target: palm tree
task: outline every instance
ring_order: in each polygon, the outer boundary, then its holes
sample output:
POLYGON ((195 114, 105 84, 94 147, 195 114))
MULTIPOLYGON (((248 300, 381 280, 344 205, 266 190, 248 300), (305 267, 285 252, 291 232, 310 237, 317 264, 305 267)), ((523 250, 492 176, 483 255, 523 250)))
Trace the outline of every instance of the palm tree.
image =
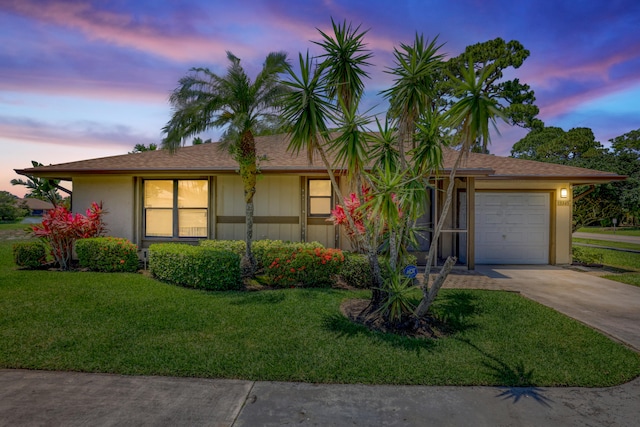
POLYGON ((448 110, 447 115, 450 126, 459 130, 458 134, 460 147, 458 156, 450 172, 446 196, 441 215, 434 231, 428 255, 423 284, 422 283, 423 297, 415 312, 417 318, 423 317, 428 311, 448 273, 455 262, 455 258, 449 257, 438 278, 429 289, 429 274, 437 245, 438 239, 452 202, 455 183, 455 175, 462 159, 466 156, 478 141, 485 150, 490 140, 489 124, 491 123, 497 132, 496 119, 501 118, 506 121, 505 115, 499 108, 497 101, 491 98, 486 91, 486 83, 492 73, 492 66, 482 68, 476 72, 471 58, 468 67, 461 69, 461 78, 450 75, 456 89, 457 102, 448 110))
MULTIPOLYGON (((40 178, 31 175, 27 175, 28 180, 17 179, 13 179, 10 181, 12 185, 21 185, 26 187, 31 191, 25 196, 47 201, 48 201, 55 207, 62 202, 62 198, 57 191, 59 189, 71 195, 70 191, 60 186, 60 180, 55 180, 44 178, 40 178)), ((31 161, 33 168, 42 166, 44 165, 36 161, 31 161)))
MULTIPOLYGON (((367 151, 361 119, 356 114, 364 89, 362 79, 368 77, 363 67, 370 65, 367 61, 371 56, 362 40, 366 32, 345 23, 337 26, 332 19, 333 37, 320 31, 324 41, 315 43, 324 49, 325 53, 319 57, 323 60, 317 65, 307 52, 306 56, 299 55, 300 76, 292 68, 288 68, 289 80, 283 83, 290 88, 283 100, 283 117, 290 125, 290 142, 288 150, 297 153, 306 148, 310 162, 315 152, 319 155, 328 173, 335 193, 339 200, 345 200, 335 178, 333 166, 347 166, 350 171, 363 171, 367 151), (329 134, 329 123, 338 124, 338 138, 332 141, 329 134), (339 162, 334 165, 330 164, 325 147, 331 150, 339 162)), ((377 256, 377 248, 369 243, 363 236, 356 234, 357 246, 364 249, 367 254, 373 273, 373 289, 372 305, 376 306, 381 303, 383 282, 377 256)), ((351 229, 356 229, 354 220, 348 213, 346 217, 351 229)))
POLYGON ((253 229, 254 198, 258 169, 254 134, 260 123, 277 117, 277 107, 285 87, 280 84, 278 76, 287 69, 287 55, 283 52, 268 53, 262 69, 252 83, 240 63, 240 58, 227 51, 227 57, 230 63, 225 75, 220 76, 205 68, 192 68, 190 74, 180 79, 178 86, 170 96, 170 102, 173 108, 173 116, 163 129, 166 134, 161 146, 174 153, 181 145, 184 138, 198 134, 212 128, 226 127, 226 145, 234 159, 238 162, 244 189, 246 230, 246 250, 242 265, 244 277, 252 277, 255 271, 256 265, 251 249, 253 229))
POLYGON ((399 136, 399 142, 400 159, 405 165, 405 149, 415 149, 413 137, 416 132, 416 124, 421 116, 433 109, 433 100, 435 96, 434 83, 434 74, 441 63, 443 55, 438 53, 442 46, 437 44, 437 37, 430 42, 421 35, 416 34, 413 45, 401 44, 400 49, 394 48, 395 67, 386 71, 395 77, 393 86, 381 93, 389 99, 390 105, 388 115, 397 121, 399 136))

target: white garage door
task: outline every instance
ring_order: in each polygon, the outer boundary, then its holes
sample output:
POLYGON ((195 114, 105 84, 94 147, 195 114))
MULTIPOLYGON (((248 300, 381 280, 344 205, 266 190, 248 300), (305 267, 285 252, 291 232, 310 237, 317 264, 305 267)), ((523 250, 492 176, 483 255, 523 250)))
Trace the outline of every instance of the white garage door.
POLYGON ((550 195, 546 193, 511 193, 505 192, 495 193, 477 192, 475 202, 476 217, 475 221, 475 260, 477 264, 549 264, 549 229, 550 195))

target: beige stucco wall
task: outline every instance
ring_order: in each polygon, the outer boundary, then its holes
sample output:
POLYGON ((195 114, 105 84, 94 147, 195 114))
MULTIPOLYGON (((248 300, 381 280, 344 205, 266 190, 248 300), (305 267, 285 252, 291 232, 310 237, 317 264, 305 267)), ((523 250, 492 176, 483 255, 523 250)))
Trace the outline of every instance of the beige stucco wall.
MULTIPOLYGON (((280 175, 266 175, 259 178, 256 187, 256 193, 254 197, 254 217, 265 217, 269 218, 284 217, 300 217, 300 176, 280 175)), ((225 175, 217 177, 216 216, 224 216, 245 217, 245 205, 242 181, 238 175, 225 175)), ((278 239, 296 241, 300 241, 300 219, 297 224, 261 223, 254 223, 254 239, 278 239)), ((238 224, 216 224, 216 239, 228 239, 245 240, 245 223, 238 224)))
POLYGON ((572 197, 572 193, 570 184, 566 182, 550 181, 545 180, 537 181, 530 181, 528 180, 482 181, 477 178, 475 187, 477 191, 487 190, 498 191, 549 191, 551 199, 551 226, 555 234, 555 240, 551 242, 552 256, 552 261, 556 264, 571 264, 572 197), (569 196, 565 199, 560 198, 561 188, 566 188, 569 196))
POLYGON ((73 185, 72 208, 73 212, 85 214, 92 202, 103 202, 103 207, 107 211, 104 217, 107 227, 107 235, 126 238, 135 241, 134 236, 134 181, 132 176, 103 176, 86 176, 73 178, 73 185))

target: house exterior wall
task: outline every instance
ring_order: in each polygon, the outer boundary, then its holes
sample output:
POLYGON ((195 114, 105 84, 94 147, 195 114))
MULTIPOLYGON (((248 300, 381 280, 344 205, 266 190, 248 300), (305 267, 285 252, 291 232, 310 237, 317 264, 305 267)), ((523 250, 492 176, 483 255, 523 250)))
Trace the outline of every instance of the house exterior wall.
POLYGON ((135 241, 134 230, 134 215, 135 211, 134 180, 132 176, 84 176, 73 178, 72 212, 85 215, 92 202, 102 202, 106 212, 104 216, 108 235, 116 237, 120 237, 135 241))
POLYGON ((551 198, 550 203, 551 207, 550 218, 550 264, 571 264, 571 258, 572 212, 572 193, 570 184, 565 182, 541 180, 537 181, 511 180, 500 180, 484 181, 477 179, 475 185, 476 191, 488 190, 493 191, 512 191, 516 192, 539 191, 548 191, 551 198), (561 189, 566 188, 569 194, 566 199, 561 198, 561 189))
MULTIPOLYGON (((257 181, 254 217, 254 239, 276 239, 300 241, 304 225, 307 242, 316 240, 332 248, 336 239, 334 226, 307 224, 306 211, 307 207, 304 189, 307 180, 297 175, 264 175, 257 181)), ((135 219, 140 217, 141 203, 136 201, 135 178, 131 176, 96 176, 73 177, 73 212, 84 213, 93 201, 102 201, 107 212, 105 216, 109 235, 127 238, 137 243, 135 219)), ((477 178, 475 182, 475 191, 549 192, 551 202, 550 223, 550 264, 567 264, 571 262, 572 206, 572 195, 570 183, 547 180, 532 181, 526 180, 484 180, 477 178), (568 189, 568 197, 563 199, 560 194, 562 188, 568 189)), ((216 175, 211 181, 213 198, 211 202, 212 219, 210 234, 211 238, 243 240, 245 236, 244 214, 245 210, 242 182, 239 175, 216 175)), ((350 249, 349 240, 340 229, 339 246, 343 249, 350 249)), ((341 185, 343 193, 348 194, 348 187, 343 180, 341 185)))
MULTIPOLYGON (((257 181, 254 199, 254 239, 276 239, 296 241, 300 240, 301 233, 300 180, 299 176, 280 175, 264 175, 257 181)), ((222 175, 216 177, 216 217, 218 221, 216 225, 216 239, 245 240, 245 205, 242 180, 238 175, 222 175), (231 223, 233 217, 236 222, 241 217, 241 222, 231 223)))

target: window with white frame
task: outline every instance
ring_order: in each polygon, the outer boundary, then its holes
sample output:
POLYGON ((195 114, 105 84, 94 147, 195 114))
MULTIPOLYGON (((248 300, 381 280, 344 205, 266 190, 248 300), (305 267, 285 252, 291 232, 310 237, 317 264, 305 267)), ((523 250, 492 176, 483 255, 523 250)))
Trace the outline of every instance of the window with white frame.
POLYGON ((207 237, 208 223, 208 180, 163 180, 144 180, 144 215, 145 237, 207 237))

